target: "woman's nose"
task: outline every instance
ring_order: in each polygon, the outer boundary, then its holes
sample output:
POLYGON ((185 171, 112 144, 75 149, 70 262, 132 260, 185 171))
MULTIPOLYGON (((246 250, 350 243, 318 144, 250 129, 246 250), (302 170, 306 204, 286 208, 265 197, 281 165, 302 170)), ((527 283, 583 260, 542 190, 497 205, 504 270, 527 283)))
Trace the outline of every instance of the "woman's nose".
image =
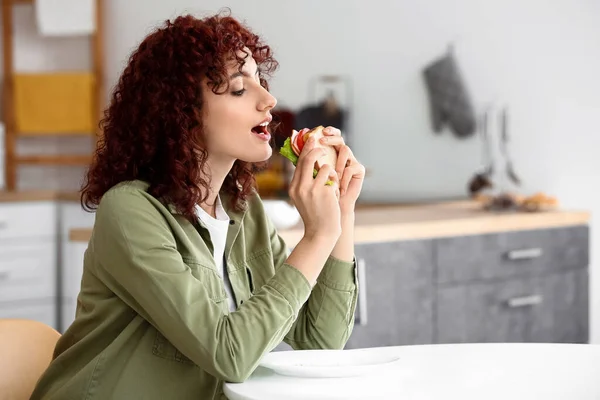
POLYGON ((259 107, 258 107, 260 111, 264 111, 272 109, 276 106, 277 102, 277 99, 270 93, 265 89, 263 88, 262 92, 263 95, 259 103, 259 107))

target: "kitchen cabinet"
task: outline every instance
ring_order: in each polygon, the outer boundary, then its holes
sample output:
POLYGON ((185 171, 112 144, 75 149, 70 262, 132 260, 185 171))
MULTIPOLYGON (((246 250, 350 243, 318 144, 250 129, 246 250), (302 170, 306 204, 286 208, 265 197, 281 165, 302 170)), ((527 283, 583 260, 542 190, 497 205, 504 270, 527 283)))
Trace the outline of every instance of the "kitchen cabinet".
POLYGON ((57 255, 56 227, 57 217, 57 205, 52 201, 35 201, 31 202, 0 202, 0 318, 27 318, 37 320, 56 328, 58 324, 56 310, 58 280, 56 271, 57 255))
POLYGON ((589 279, 588 275, 589 255, 589 227, 578 226, 438 238, 357 245, 356 250, 361 288, 355 326, 347 348, 434 343, 498 342, 532 342, 587 343, 589 339, 589 279))
POLYGON ((75 312, 82 274, 83 262, 83 254, 87 247, 87 243, 71 242, 69 238, 69 234, 72 229, 85 228, 89 228, 93 227, 95 217, 95 213, 90 213, 82 209, 81 205, 77 202, 69 201, 64 201, 60 203, 59 211, 60 215, 58 233, 60 260, 58 268, 58 272, 60 279, 60 292, 58 308, 59 318, 59 330, 62 332, 71 324, 75 316, 75 312))
POLYGON ((72 320, 81 276, 81 262, 77 259, 73 260, 69 240, 70 229, 92 227, 95 214, 83 211, 79 203, 71 200, 57 200, 49 196, 47 200, 5 201, 0 202, 0 318, 26 318, 41 321, 60 331, 72 320))
POLYGON ((74 320, 77 306, 77 298, 79 293, 83 269, 84 254, 87 248, 87 243, 79 242, 71 242, 66 248, 63 267, 62 282, 63 283, 60 302, 60 327, 63 332, 74 320))
POLYGON ((402 344, 418 344, 431 343, 433 339, 434 261, 433 240, 412 240, 404 241, 356 245, 355 250, 359 272, 360 290, 353 332, 346 348, 384 346, 402 344))

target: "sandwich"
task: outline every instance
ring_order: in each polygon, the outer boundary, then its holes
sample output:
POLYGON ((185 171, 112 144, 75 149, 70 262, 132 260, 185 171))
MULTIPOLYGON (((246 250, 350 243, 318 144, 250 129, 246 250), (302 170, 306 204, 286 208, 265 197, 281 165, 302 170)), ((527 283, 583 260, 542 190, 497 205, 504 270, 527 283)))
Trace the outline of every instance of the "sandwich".
MULTIPOLYGON (((337 151, 333 146, 320 143, 319 139, 324 136, 323 132, 324 126, 319 126, 312 129, 305 128, 298 132, 294 130, 292 136, 286 139, 280 151, 282 155, 290 160, 294 166, 296 166, 300 155, 305 144, 310 137, 315 137, 315 148, 323 148, 326 152, 326 154, 315 162, 313 173, 313 177, 315 177, 322 166, 328 164, 333 168, 335 168, 337 160, 337 151)), ((334 181, 328 180, 327 184, 332 185, 334 181)))

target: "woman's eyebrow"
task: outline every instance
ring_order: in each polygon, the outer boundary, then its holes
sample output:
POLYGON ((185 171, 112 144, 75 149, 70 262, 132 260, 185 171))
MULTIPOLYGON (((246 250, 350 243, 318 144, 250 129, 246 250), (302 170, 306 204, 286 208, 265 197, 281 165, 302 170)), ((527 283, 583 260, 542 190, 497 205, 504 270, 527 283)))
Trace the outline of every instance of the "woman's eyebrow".
MULTIPOLYGON (((238 71, 230 75, 229 79, 232 80, 238 77, 242 76, 251 77, 249 73, 243 72, 238 71)), ((255 75, 258 75, 259 73, 259 69, 257 69, 255 73, 255 75)))

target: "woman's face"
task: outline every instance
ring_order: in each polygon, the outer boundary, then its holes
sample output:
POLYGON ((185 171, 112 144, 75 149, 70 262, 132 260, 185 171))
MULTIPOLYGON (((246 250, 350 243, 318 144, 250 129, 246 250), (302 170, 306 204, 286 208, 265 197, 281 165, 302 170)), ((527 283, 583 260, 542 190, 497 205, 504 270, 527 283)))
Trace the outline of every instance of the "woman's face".
MULTIPOLYGON (((272 121, 270 112, 275 106, 277 101, 269 92, 260 85, 257 65, 252 56, 248 55, 240 72, 238 62, 233 59, 228 69, 229 83, 229 88, 225 93, 215 94, 205 81, 202 88, 203 92, 203 123, 206 145, 209 157, 213 162, 226 163, 233 163, 237 159, 247 162, 261 162, 266 160, 272 155, 272 149, 269 143, 271 133, 259 125, 272 121)), ((216 92, 221 93, 224 88, 220 88, 216 92)), ((240 56, 247 56, 244 52, 240 56)), ((248 49, 246 54, 251 54, 248 49)))

